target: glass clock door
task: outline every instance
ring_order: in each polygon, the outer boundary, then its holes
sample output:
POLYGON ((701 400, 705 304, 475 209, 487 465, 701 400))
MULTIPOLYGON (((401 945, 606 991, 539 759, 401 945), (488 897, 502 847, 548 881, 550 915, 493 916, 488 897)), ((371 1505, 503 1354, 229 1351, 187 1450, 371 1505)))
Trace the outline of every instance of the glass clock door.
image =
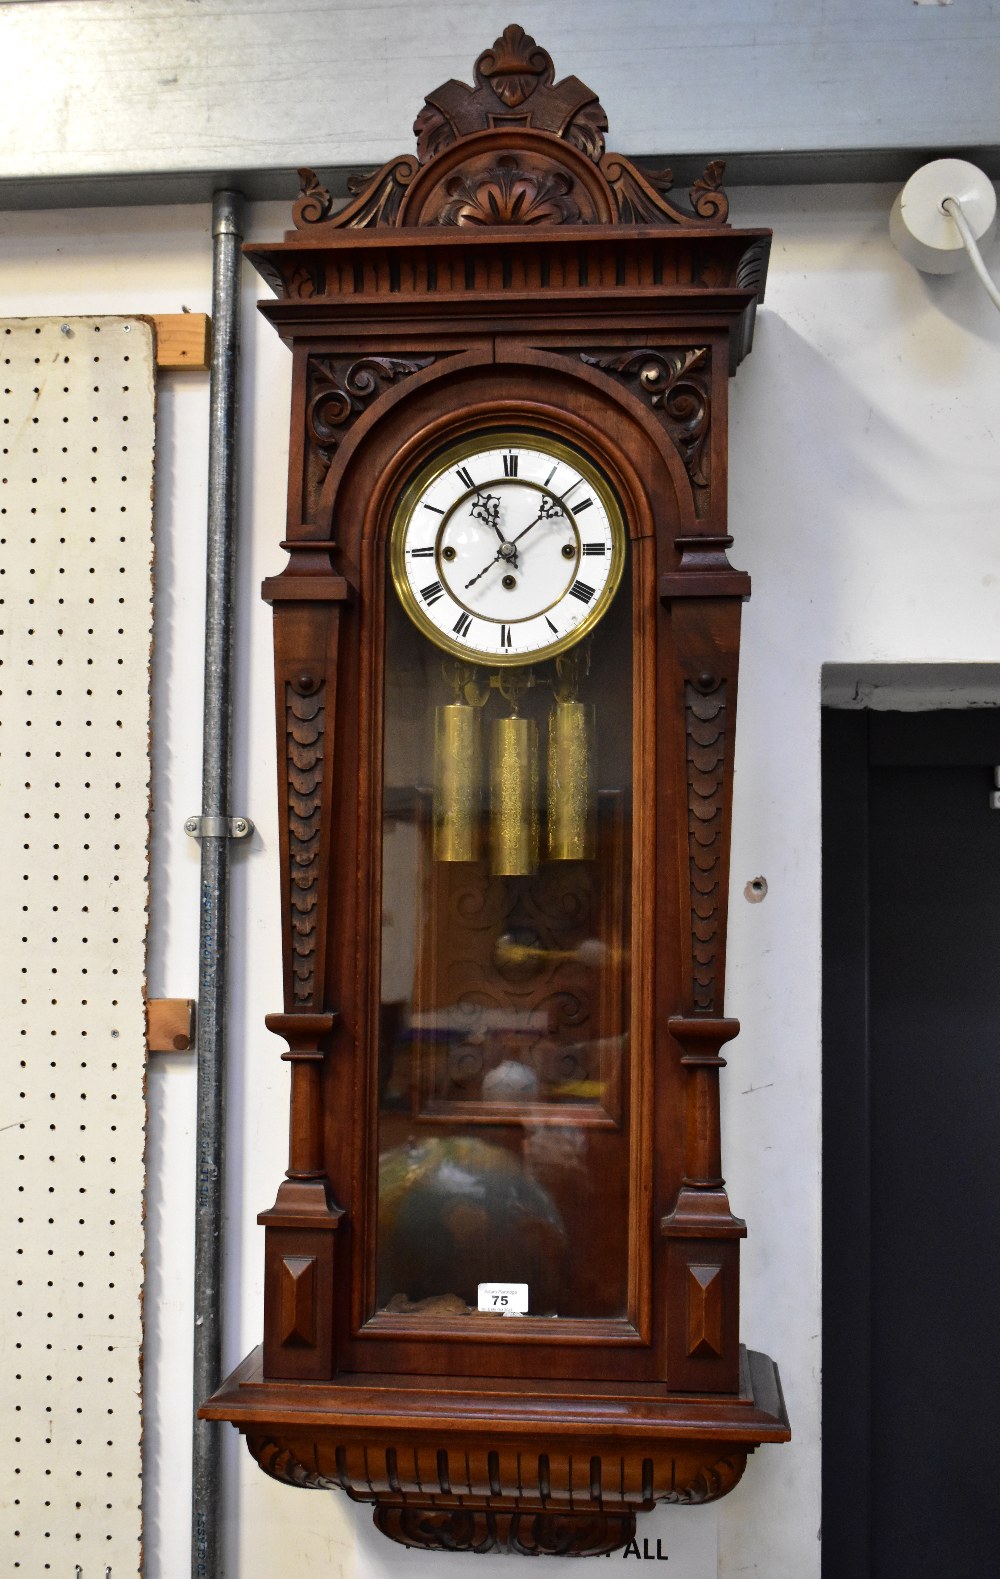
POLYGON ((632 641, 628 567, 619 592, 592 633, 567 652, 523 666, 471 664, 444 652, 417 628, 387 585, 383 744, 381 981, 377 1095, 378 1195, 375 1310, 428 1318, 478 1315, 481 1286, 516 1287, 527 1314, 539 1317, 620 1319, 629 1311, 630 1108, 632 1092, 632 641))

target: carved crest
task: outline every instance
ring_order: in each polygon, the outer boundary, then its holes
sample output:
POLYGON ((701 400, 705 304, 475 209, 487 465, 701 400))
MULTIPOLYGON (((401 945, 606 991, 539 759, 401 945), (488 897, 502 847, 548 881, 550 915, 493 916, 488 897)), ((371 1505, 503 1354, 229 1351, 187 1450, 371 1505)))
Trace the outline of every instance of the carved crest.
POLYGON ((725 223, 729 206, 721 185, 723 164, 714 160, 689 190, 690 209, 678 206, 667 198, 674 182, 670 171, 642 172, 628 159, 605 151, 606 115, 595 93, 575 76, 556 81, 553 59, 521 26, 511 25, 475 61, 472 86, 452 78, 428 95, 414 125, 418 152, 393 159, 377 171, 349 179, 352 200, 336 214, 330 192, 311 169, 300 170, 301 193, 293 211, 297 229, 323 224, 333 229, 440 225, 485 226, 614 223, 625 225, 725 223))
POLYGON ((516 107, 531 95, 540 84, 551 86, 554 76, 553 62, 547 52, 536 45, 534 39, 518 25, 509 25, 494 43, 492 49, 485 52, 477 60, 474 72, 477 84, 488 82, 498 97, 510 107, 516 107))
POLYGON ((474 88, 453 79, 429 94, 414 126, 420 163, 424 163, 460 138, 485 129, 515 125, 526 126, 563 137, 592 159, 599 159, 604 150, 603 132, 607 129, 607 117, 594 92, 574 76, 554 83, 555 71, 551 55, 518 25, 511 25, 479 56, 473 69, 474 88))

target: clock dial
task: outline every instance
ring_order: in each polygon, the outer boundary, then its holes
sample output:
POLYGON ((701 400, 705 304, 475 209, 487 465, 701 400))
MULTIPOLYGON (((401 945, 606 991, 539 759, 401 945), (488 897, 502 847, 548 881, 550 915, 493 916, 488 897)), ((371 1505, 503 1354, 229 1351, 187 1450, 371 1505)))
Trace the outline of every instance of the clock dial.
POLYGON ((620 581, 624 565, 626 534, 619 506, 604 475, 581 451, 530 433, 497 430, 454 445, 417 476, 406 491, 392 531, 392 572, 396 587, 409 616, 429 638, 450 652, 493 665, 523 664, 553 656, 581 639, 604 613, 620 581))

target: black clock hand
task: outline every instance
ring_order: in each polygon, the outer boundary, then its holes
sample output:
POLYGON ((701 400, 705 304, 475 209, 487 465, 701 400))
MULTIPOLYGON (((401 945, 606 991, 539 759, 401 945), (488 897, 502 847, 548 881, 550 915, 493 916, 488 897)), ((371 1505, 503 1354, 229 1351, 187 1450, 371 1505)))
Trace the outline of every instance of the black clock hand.
POLYGON ((506 541, 498 522, 500 506, 500 499, 495 495, 477 493, 475 498, 470 507, 470 512, 473 518, 493 528, 502 543, 506 541))
POLYGON ((529 521, 528 526, 521 527, 521 531, 508 541, 501 535, 501 544, 488 565, 484 565, 481 571, 472 577, 471 581, 466 581, 466 593, 495 564, 498 559, 506 559, 508 565, 517 565, 517 546, 523 536, 541 521, 549 521, 562 513, 561 507, 551 499, 543 499, 542 506, 533 521, 529 521), (510 553, 504 553, 505 548, 510 549, 510 553))
POLYGON ((497 561, 502 560, 515 567, 517 562, 517 555, 512 543, 502 540, 500 548, 486 566, 465 584, 465 590, 471 588, 497 561))
POLYGON ((550 499, 545 497, 538 515, 511 540, 505 540, 497 527, 498 534, 501 538, 501 546, 494 558, 466 584, 465 590, 471 588, 498 560, 503 559, 513 566, 517 565, 516 545, 527 532, 544 519, 552 519, 564 513, 560 506, 550 499), (505 549, 510 551, 505 554, 505 549))
POLYGON ((542 520, 551 519, 564 514, 563 510, 551 500, 546 497, 543 502, 538 515, 510 541, 510 546, 515 546, 523 536, 542 520))

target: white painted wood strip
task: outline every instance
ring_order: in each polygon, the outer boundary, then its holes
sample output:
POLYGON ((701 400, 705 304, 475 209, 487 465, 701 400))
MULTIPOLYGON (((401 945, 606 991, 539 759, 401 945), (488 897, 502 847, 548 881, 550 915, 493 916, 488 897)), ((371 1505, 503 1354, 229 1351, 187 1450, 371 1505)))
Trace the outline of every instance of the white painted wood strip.
POLYGON ((0 1541, 4 1574, 124 1579, 141 1571, 141 1380, 145 1078, 144 1014, 149 776, 149 674, 152 584, 153 336, 142 321, 107 318, 0 320, 0 978, 0 1140, 0 1186, 10 1214, 5 1259, 12 1274, 0 1305, 0 1414, 4 1465, 0 1541))
POLYGON ((468 83, 474 60, 507 21, 517 20, 551 52, 558 76, 574 74, 598 90, 611 122, 610 146, 625 153, 714 154, 830 149, 957 148, 1000 143, 1000 96, 996 92, 1000 23, 992 0, 926 5, 896 0, 721 0, 709 7, 700 0, 578 0, 572 5, 536 0, 502 11, 484 0, 450 0, 431 8, 404 0, 142 0, 48 0, 0 7, 0 179, 168 171, 294 169, 300 165, 370 167, 413 147, 412 123, 426 92, 452 75, 468 83))

